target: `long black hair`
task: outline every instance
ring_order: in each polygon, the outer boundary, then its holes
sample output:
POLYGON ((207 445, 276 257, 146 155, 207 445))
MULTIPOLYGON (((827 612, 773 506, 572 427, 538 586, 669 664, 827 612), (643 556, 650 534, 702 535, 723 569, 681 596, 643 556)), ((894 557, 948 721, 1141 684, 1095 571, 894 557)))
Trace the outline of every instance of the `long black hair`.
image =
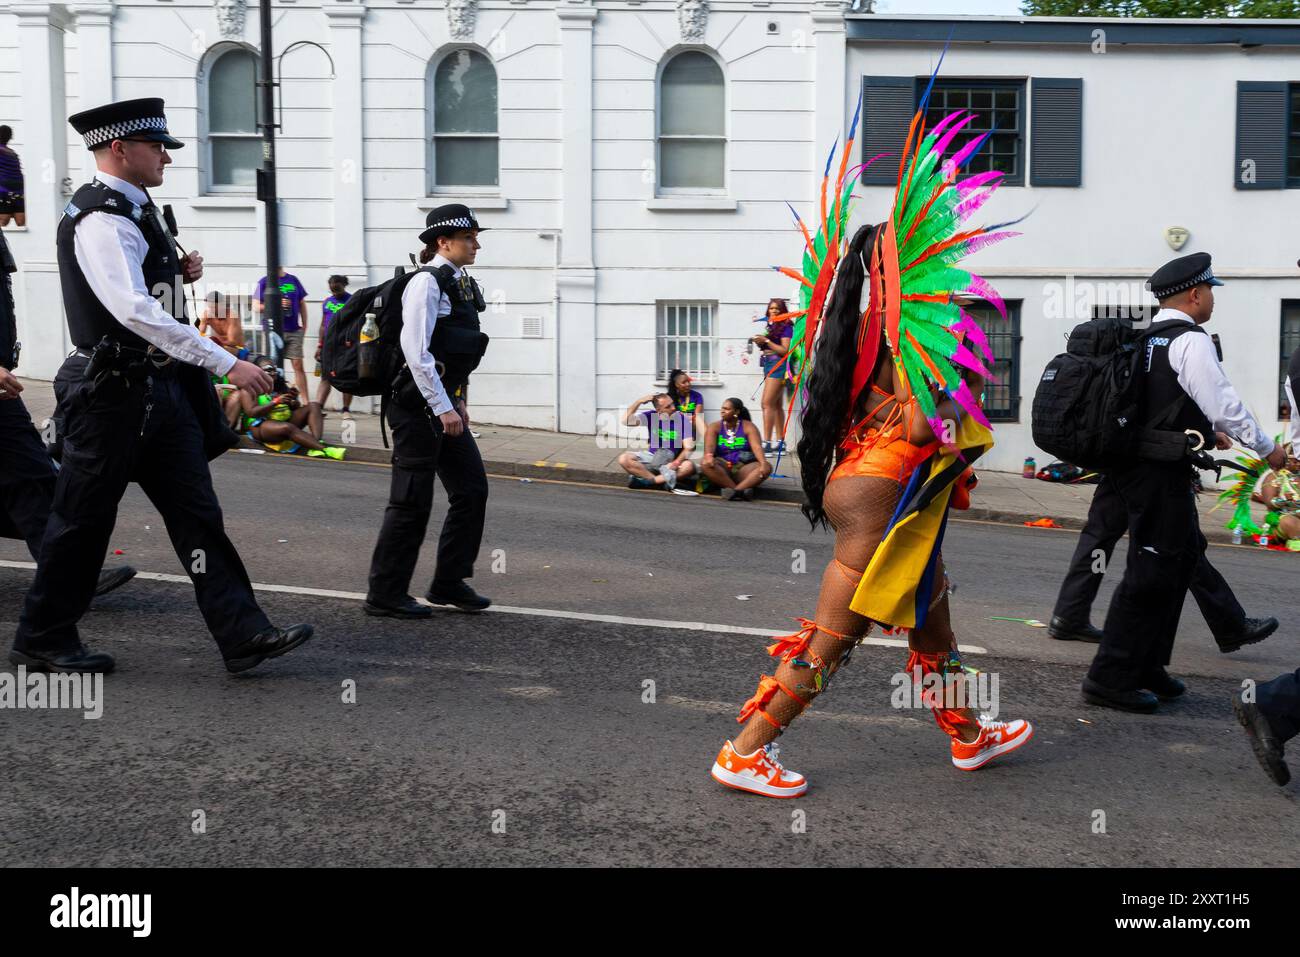
MULTIPOLYGON (((864 225, 855 232, 839 265, 830 299, 825 308, 808 385, 808 398, 801 417, 803 430, 798 451, 805 501, 800 509, 814 527, 827 525, 823 499, 830 471, 849 416, 861 398, 849 395, 857 359, 855 341, 861 316, 860 299, 866 276, 863 259, 870 256, 880 229, 879 225, 864 225)), ((877 370, 885 352, 882 347, 877 358, 877 370)))
POLYGON ((738 420, 743 421, 752 421, 751 413, 743 403, 741 399, 734 397, 730 397, 724 400, 724 403, 730 403, 736 411, 738 420))

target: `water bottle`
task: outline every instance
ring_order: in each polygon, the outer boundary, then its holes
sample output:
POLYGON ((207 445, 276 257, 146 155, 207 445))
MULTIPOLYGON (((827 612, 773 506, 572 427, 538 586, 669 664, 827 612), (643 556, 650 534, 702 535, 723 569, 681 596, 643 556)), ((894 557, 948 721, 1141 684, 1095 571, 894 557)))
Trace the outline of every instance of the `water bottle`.
POLYGON ((1024 460, 1022 474, 1022 478, 1034 478, 1036 475, 1036 460, 1032 457, 1028 457, 1024 460))
POLYGON ((1232 530, 1232 544, 1237 545, 1242 545, 1242 535, 1240 527, 1234 527, 1232 530))
POLYGON ((374 378, 379 374, 378 361, 379 346, 375 343, 380 337, 380 331, 375 313, 371 312, 365 314, 365 319, 360 334, 358 350, 358 377, 363 379, 374 378))

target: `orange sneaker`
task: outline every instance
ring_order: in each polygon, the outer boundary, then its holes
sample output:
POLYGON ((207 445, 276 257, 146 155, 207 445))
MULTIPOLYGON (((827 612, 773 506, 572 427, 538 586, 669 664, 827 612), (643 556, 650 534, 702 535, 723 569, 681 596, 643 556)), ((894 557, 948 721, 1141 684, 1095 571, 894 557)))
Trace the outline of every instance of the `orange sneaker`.
POLYGON ((797 797, 805 793, 808 787, 807 780, 801 775, 785 769, 778 760, 778 748, 775 741, 749 755, 738 755, 729 739, 723 746, 710 773, 715 780, 729 787, 765 796, 784 799, 797 797))
POLYGON ((1008 722, 992 721, 981 717, 982 730, 975 742, 964 743, 953 737, 951 743, 952 761, 957 768, 967 771, 974 771, 995 758, 1013 751, 1025 744, 1033 737, 1033 726, 1024 720, 1008 722))

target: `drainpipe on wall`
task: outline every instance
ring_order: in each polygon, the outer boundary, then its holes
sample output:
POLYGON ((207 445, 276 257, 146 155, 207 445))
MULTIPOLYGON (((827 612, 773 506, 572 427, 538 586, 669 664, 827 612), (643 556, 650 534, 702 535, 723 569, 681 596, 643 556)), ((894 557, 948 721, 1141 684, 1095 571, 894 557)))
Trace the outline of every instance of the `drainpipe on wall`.
POLYGON ((552 431, 559 432, 560 416, 560 318, 558 280, 558 270, 561 259, 562 230, 557 229, 538 233, 539 238, 554 239, 553 291, 553 327, 552 331, 553 347, 553 424, 552 431))

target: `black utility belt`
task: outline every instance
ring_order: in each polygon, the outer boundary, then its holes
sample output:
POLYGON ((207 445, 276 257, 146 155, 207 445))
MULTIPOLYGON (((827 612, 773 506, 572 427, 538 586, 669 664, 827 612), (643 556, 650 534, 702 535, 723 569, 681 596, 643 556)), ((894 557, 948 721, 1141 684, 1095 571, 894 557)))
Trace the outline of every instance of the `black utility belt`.
POLYGON ((89 360, 83 376, 97 382, 107 378, 124 378, 132 382, 139 382, 151 377, 173 377, 179 368, 179 363, 157 347, 150 345, 144 348, 122 344, 106 336, 92 349, 77 348, 73 354, 89 360))
POLYGON ((1177 462, 1191 459, 1197 452, 1213 446, 1213 432, 1207 445, 1207 437, 1198 430, 1191 429, 1180 431, 1157 429, 1144 429, 1139 434, 1137 442, 1137 455, 1140 460, 1150 462, 1177 462))

